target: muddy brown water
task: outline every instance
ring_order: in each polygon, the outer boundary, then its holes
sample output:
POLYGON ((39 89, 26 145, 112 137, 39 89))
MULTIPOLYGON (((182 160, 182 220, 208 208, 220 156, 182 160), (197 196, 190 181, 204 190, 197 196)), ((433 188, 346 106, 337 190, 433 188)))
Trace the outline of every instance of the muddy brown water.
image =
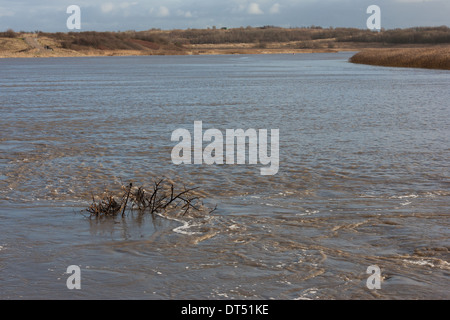
POLYGON ((58 298, 229 299, 448 299, 449 276, 450 150, 450 73, 446 71, 374 67, 347 63, 351 53, 327 54, 277 55, 0 59, 0 299, 58 298), (193 132, 194 121, 203 121, 203 129, 280 129, 280 171, 275 176, 261 176, 260 165, 174 165, 171 160, 172 132, 181 127, 193 132), (91 196, 107 189, 117 190, 123 182, 148 185, 160 177, 167 177, 181 184, 200 188, 207 204, 218 209, 202 218, 127 215, 124 219, 102 221, 90 220, 78 213, 90 203, 91 196), (378 265, 382 273, 381 290, 369 290, 366 285, 368 266, 378 265), (81 270, 81 290, 68 290, 66 268, 77 264, 81 270))

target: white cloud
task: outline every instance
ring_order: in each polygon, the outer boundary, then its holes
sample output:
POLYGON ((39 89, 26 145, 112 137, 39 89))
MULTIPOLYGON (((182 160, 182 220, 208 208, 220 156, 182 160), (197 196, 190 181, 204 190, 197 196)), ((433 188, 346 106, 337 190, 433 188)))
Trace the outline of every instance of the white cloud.
POLYGON ((270 8, 269 13, 274 14, 276 14, 280 13, 280 4, 278 3, 276 3, 270 8))
POLYGON ((260 9, 259 4, 255 3, 250 3, 247 10, 248 14, 257 15, 265 13, 260 9))
POLYGON ((101 6, 101 11, 104 13, 108 13, 114 10, 115 7, 114 4, 109 2, 110 3, 103 3, 101 6))
POLYGON ((125 9, 138 4, 138 2, 123 2, 119 4, 119 6, 121 9, 125 9))
POLYGON ((115 13, 120 10, 122 11, 124 16, 130 16, 130 8, 133 6, 138 5, 138 2, 122 2, 117 4, 111 2, 108 2, 101 4, 100 8, 102 13, 107 14, 111 14, 109 13, 115 12, 115 13))
POLYGON ((189 11, 177 10, 176 15, 182 17, 188 18, 192 18, 193 16, 191 12, 192 11, 189 11))
MULTIPOLYGON (((150 1, 128 0, 76 0, 82 11, 82 21, 83 29, 101 31, 106 30, 129 29, 144 30, 154 27, 169 29, 202 28, 215 25, 230 27, 268 25, 278 25, 284 27, 310 25, 365 28, 368 16, 365 11, 368 5, 361 6, 362 0, 240 0, 218 1, 196 0, 154 0, 150 1)), ((66 31, 66 20, 68 16, 65 11, 64 1, 48 0, 37 1, 27 0, 0 0, 0 31, 9 29, 20 30, 66 31)), ((430 26, 449 25, 448 13, 450 8, 450 0, 377 0, 384 14, 382 27, 387 29, 420 26, 430 26)))
POLYGON ((157 14, 158 17, 168 17, 170 15, 170 11, 167 7, 163 6, 160 6, 158 11, 157 14))

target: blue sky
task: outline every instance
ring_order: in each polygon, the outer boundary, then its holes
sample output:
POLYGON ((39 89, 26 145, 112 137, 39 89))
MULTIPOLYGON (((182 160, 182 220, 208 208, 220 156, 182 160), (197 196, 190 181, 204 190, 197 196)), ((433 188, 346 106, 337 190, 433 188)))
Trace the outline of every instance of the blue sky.
POLYGON ((381 7, 381 26, 387 29, 420 26, 431 26, 450 25, 450 0, 277 0, 273 1, 263 0, 153 0, 145 1, 125 0, 0 0, 0 30, 11 28, 17 31, 31 31, 40 30, 50 32, 67 32, 66 21, 69 16, 66 12, 68 5, 78 5, 81 9, 81 31, 106 31, 145 30, 153 28, 170 29, 205 28, 214 26, 218 27, 229 27, 274 25, 284 27, 318 26, 327 27, 348 27, 365 28, 368 15, 366 11, 367 7, 374 4, 381 7))

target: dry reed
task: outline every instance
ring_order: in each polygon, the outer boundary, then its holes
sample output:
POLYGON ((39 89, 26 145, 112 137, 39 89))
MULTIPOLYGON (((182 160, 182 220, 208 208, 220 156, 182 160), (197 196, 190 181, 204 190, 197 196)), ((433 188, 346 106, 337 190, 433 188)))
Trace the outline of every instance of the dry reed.
POLYGON ((364 50, 354 55, 349 61, 353 63, 375 65, 379 66, 398 67, 420 68, 441 69, 450 70, 450 47, 435 48, 413 48, 391 49, 370 49, 364 50))

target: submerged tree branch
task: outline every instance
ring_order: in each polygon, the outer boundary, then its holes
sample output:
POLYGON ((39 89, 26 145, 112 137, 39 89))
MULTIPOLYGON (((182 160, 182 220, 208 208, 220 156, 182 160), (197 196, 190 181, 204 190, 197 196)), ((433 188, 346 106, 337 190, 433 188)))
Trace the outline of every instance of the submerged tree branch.
POLYGON ((122 195, 116 196, 108 194, 96 201, 94 195, 92 198, 92 203, 86 210, 90 215, 90 217, 100 218, 115 217, 122 211, 122 218, 127 211, 135 210, 141 214, 148 213, 152 215, 156 214, 169 213, 184 216, 189 213, 196 214, 209 214, 216 209, 209 210, 204 207, 200 197, 193 193, 197 188, 193 188, 189 189, 184 186, 182 191, 176 191, 175 185, 171 182, 162 179, 153 183, 153 190, 148 191, 142 186, 134 188, 132 183, 127 186, 122 186, 123 191, 122 195))

